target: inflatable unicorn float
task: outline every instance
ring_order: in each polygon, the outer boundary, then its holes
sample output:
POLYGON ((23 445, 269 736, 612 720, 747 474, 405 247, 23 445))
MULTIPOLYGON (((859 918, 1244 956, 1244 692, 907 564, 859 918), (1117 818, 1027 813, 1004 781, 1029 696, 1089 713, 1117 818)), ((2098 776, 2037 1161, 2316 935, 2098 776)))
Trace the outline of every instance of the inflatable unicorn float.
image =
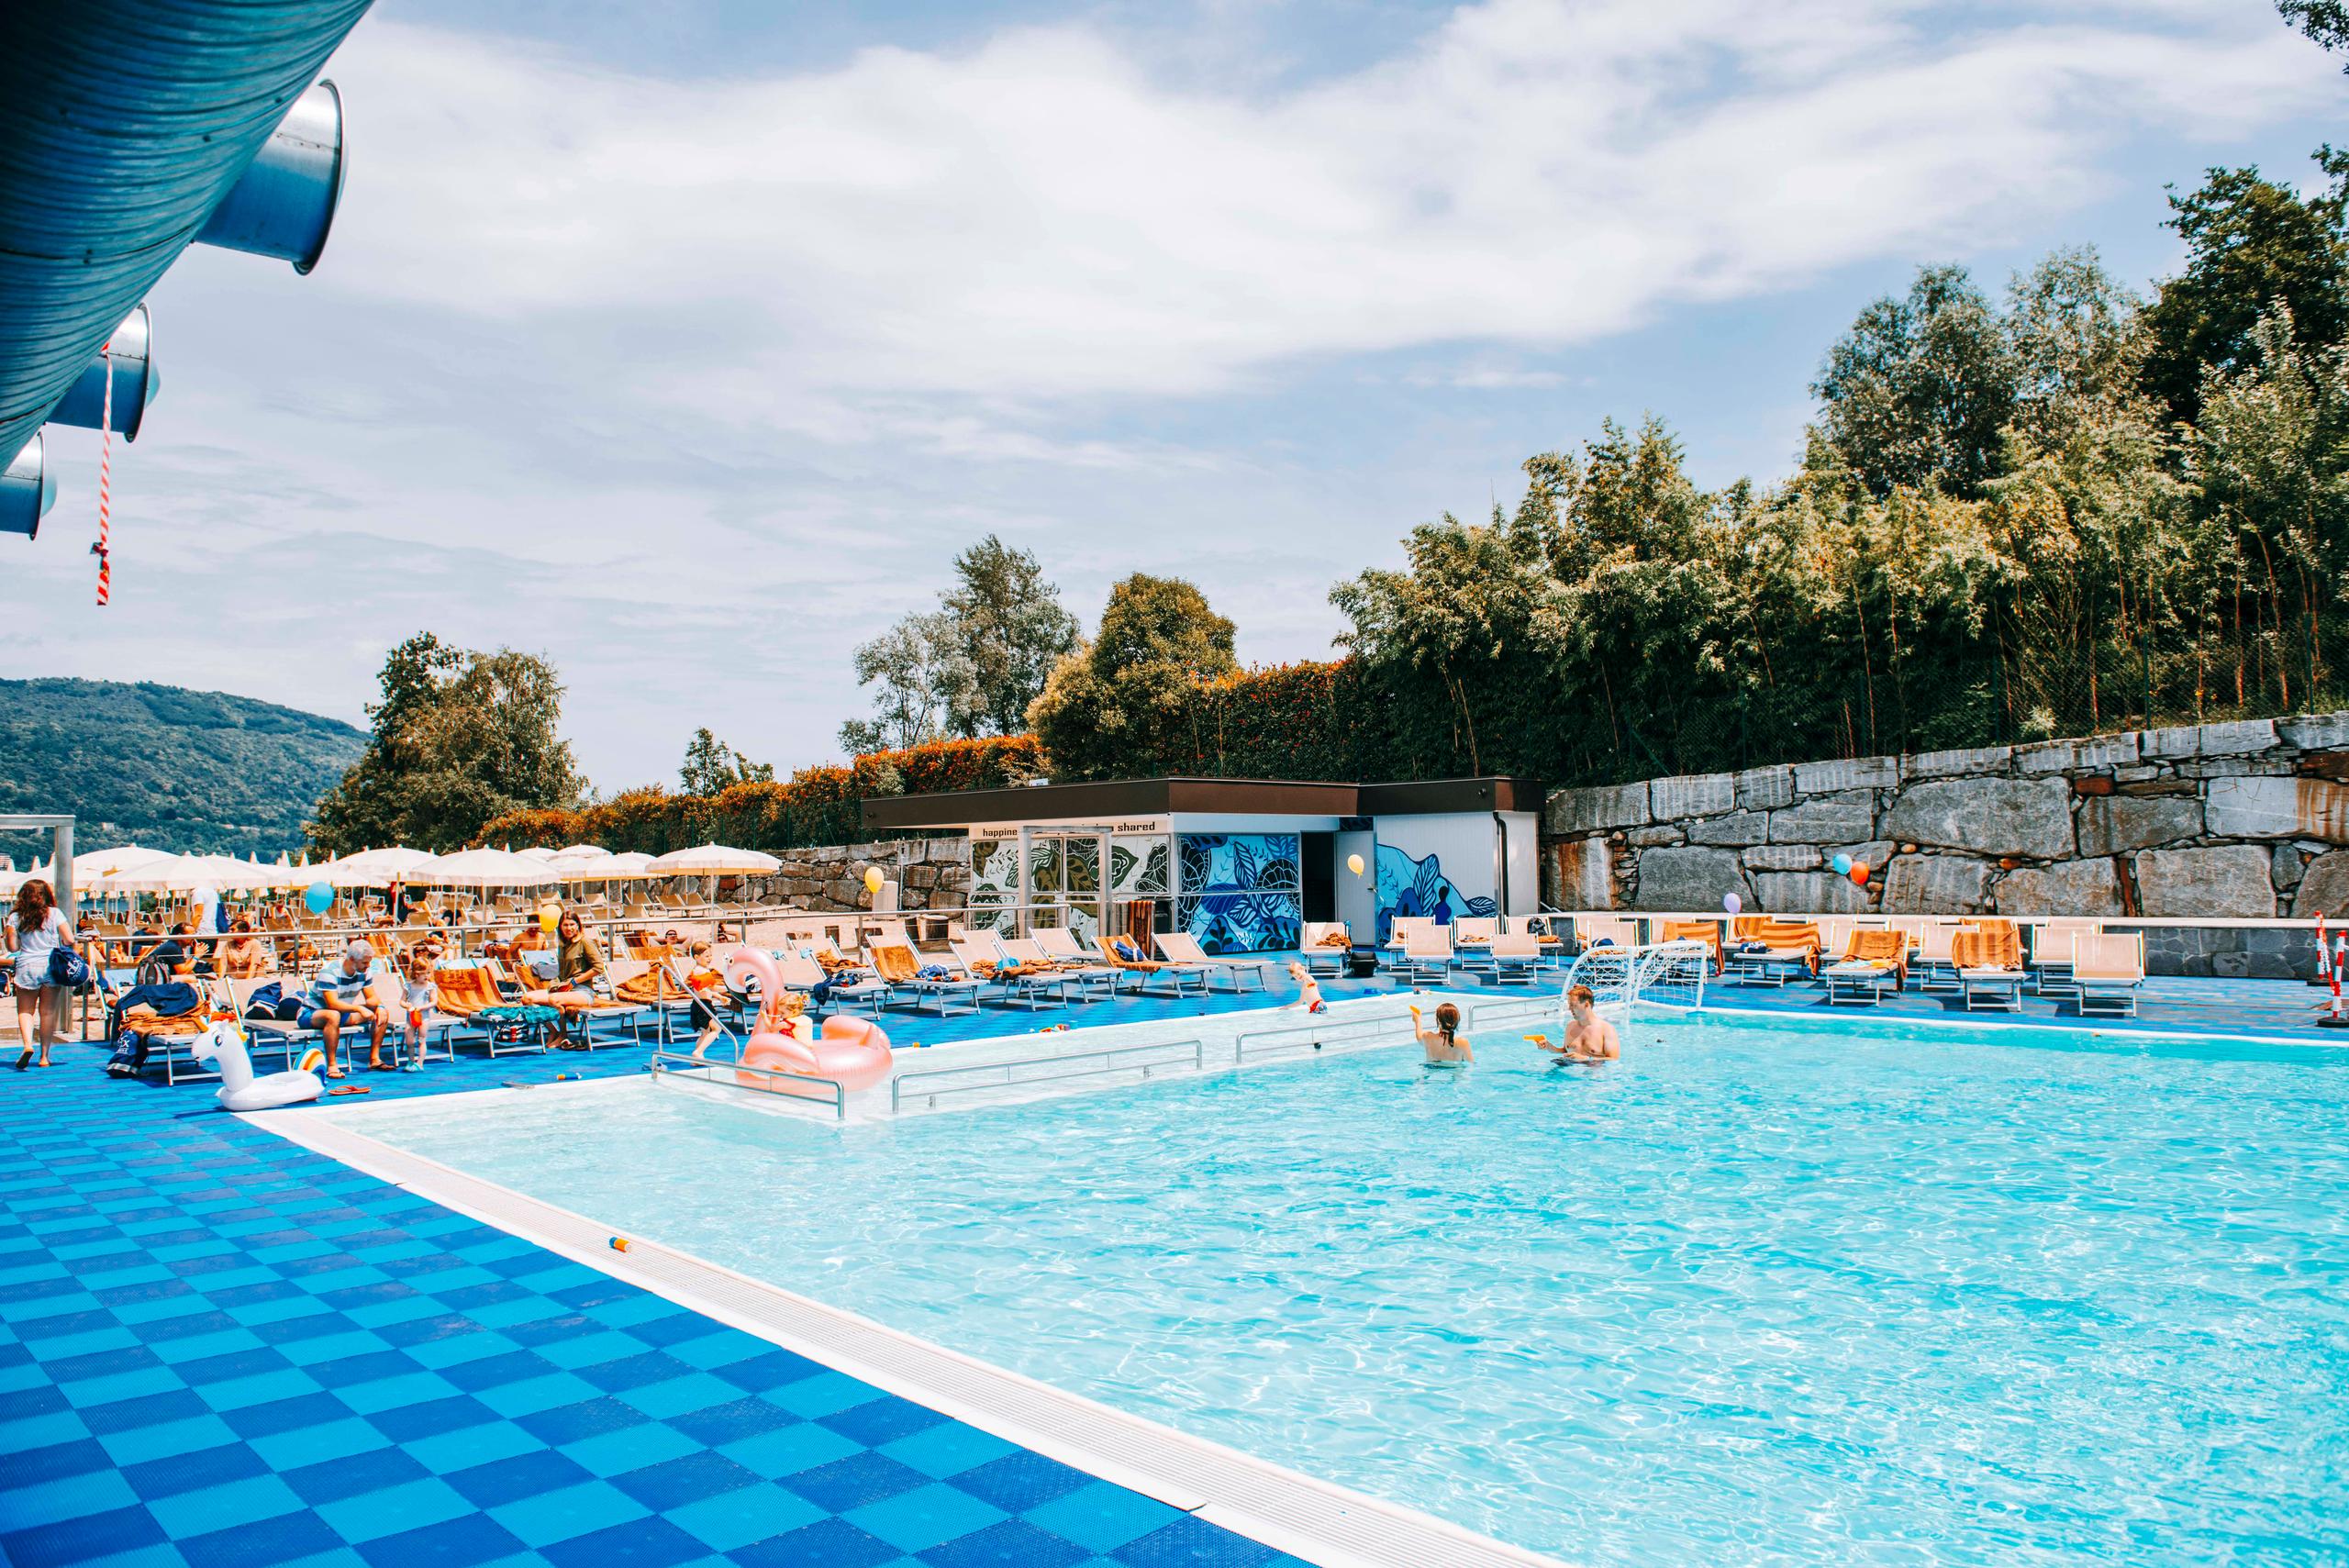
POLYGON ((302 1067, 257 1078, 250 1062, 246 1032, 234 1018, 221 1018, 191 1043, 191 1052, 198 1062, 215 1064, 222 1081, 216 1096, 224 1107, 232 1111, 260 1110, 319 1099, 326 1087, 315 1069, 325 1062, 325 1052, 315 1048, 304 1054, 302 1067))
MULTIPOLYGON (((785 1017, 782 1005, 785 991, 776 962, 765 951, 747 947, 736 949, 724 962, 727 984, 740 990, 753 978, 758 984, 762 1007, 738 1058, 742 1069, 763 1068, 836 1083, 845 1094, 867 1088, 888 1077, 894 1058, 886 1034, 869 1019, 836 1015, 824 1020, 819 1032, 805 1016, 785 1017)), ((749 1087, 771 1087, 762 1073, 740 1070, 736 1081, 749 1087)))

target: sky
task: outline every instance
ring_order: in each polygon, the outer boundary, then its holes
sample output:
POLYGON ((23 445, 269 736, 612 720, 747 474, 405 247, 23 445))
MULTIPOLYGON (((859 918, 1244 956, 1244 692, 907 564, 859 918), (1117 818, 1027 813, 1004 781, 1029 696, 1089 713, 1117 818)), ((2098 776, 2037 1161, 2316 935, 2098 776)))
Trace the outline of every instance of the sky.
POLYGON ((2303 184, 2349 104, 2349 78, 2259 0, 1156 0, 1151 4, 507 0, 381 0, 327 68, 345 96, 351 150, 343 208, 310 277, 256 258, 191 249, 150 295, 162 388, 136 446, 115 449, 112 606, 90 604, 97 436, 51 431, 62 492, 37 542, 10 550, 0 670, 226 689, 362 723, 386 647, 413 632, 546 654, 566 680, 565 731, 599 791, 670 782, 696 726, 785 769, 836 757, 839 721, 863 711, 851 650, 946 586, 952 555, 988 532, 1034 552, 1088 627, 1113 581, 1137 570, 1190 577, 1237 626, 1243 662, 1329 656, 1334 581, 1397 561, 1413 525, 1513 502, 1522 461, 1653 412, 1675 428, 1701 484, 1783 476, 1799 450, 1820 357, 1862 306, 1932 262, 1961 261, 1991 289, 2054 246, 2087 243, 2141 287, 2176 265, 2163 186, 2243 162, 2303 184))

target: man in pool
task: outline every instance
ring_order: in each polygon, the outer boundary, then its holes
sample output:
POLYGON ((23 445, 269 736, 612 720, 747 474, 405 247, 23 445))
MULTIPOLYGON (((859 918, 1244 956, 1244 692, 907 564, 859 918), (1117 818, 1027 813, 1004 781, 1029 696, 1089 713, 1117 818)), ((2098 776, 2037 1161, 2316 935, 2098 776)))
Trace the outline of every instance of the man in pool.
POLYGON ((1588 986, 1578 984, 1570 988, 1567 995, 1569 1019, 1562 1045, 1552 1046, 1546 1036, 1529 1037, 1538 1048, 1564 1061, 1590 1062, 1620 1059, 1620 1039, 1613 1025, 1595 1011, 1595 995, 1588 986))

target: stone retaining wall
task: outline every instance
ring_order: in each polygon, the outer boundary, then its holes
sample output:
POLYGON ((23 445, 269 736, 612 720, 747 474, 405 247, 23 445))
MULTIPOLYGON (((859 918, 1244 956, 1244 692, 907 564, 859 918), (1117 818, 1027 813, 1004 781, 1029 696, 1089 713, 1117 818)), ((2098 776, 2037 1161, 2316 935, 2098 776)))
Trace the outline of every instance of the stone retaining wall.
MULTIPOLYGON (((2016 746, 1825 762, 1555 792, 1546 801, 1544 899, 1561 907, 1707 911, 1734 891, 1750 911, 1807 914, 1849 912, 2266 917, 2349 916, 2349 712, 2112 734, 2016 746), (1865 890, 1833 873, 1827 863, 1841 851, 1874 870, 1865 890)), ((2148 951, 2188 972, 2249 973, 2288 968, 2282 932, 2254 943, 2240 934, 2200 931, 2155 936, 2148 951), (2218 962, 2219 958, 2260 953, 2259 963, 2218 962)))
POLYGON ((752 903, 776 898, 796 909, 831 910, 869 907, 871 899, 863 881, 867 868, 875 865, 900 884, 900 906, 907 909, 961 908, 966 904, 970 884, 969 842, 965 838, 941 838, 799 849, 782 851, 780 871, 769 876, 740 879, 731 895, 739 902, 752 903))

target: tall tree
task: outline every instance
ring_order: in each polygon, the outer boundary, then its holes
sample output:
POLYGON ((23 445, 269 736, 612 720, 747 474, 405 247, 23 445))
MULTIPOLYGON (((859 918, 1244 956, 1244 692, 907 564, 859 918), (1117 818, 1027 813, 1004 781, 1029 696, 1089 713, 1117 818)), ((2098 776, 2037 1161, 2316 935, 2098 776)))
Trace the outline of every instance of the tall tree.
POLYGON ((775 772, 772 764, 754 762, 716 738, 708 728, 699 728, 689 742, 680 773, 681 788, 689 795, 708 796, 739 783, 773 782, 775 772))
POLYGON ((559 736, 562 684, 548 661, 509 650, 484 653, 452 647, 428 631, 392 649, 380 675, 382 700, 368 708, 373 732, 360 760, 317 805, 309 837, 318 848, 333 854, 396 842, 443 852, 467 845, 489 819, 507 811, 571 806, 584 791, 569 746, 559 736))
POLYGON ((1137 752, 1172 751, 1170 731, 1193 711, 1189 699, 1198 684, 1236 671, 1233 623, 1211 609, 1204 595, 1188 581, 1137 573, 1113 586, 1096 638, 1061 660, 1028 715, 1058 772, 1079 777, 1115 776, 1137 752))
POLYGON ((944 738, 1017 734, 1024 728, 1028 706, 1042 690, 1052 666, 1076 645, 1079 628, 1032 553, 1009 547, 991 534, 955 558, 956 585, 941 595, 938 610, 910 614, 854 651, 859 684, 877 686, 871 717, 847 721, 840 730, 841 744, 854 754, 944 738))
POLYGON ((1034 553, 1008 547, 992 533, 955 559, 959 584, 941 602, 971 667, 969 701, 949 716, 949 728, 959 736, 1011 735, 1024 730, 1029 705, 1041 694, 1053 666, 1077 644, 1080 628, 1076 618, 1061 605, 1057 587, 1045 578, 1034 553))
POLYGON ((2278 305, 2290 314, 2297 345, 2319 350, 2342 342, 2349 331, 2349 238, 2344 238, 2344 211, 2349 211, 2349 157, 2326 147, 2314 156, 2332 183, 2310 198, 2262 177, 2255 168, 2209 170, 2204 183, 2191 194, 2170 193, 2170 226, 2187 244, 2188 259, 2182 272, 2164 283, 2144 317, 2151 340, 2143 373, 2144 388, 2178 421, 2191 423, 2198 417, 2204 367, 2229 372, 2245 362, 2258 321, 2278 305))
POLYGON ((1864 309, 1846 336, 1832 346, 1813 392, 1822 404, 1820 428, 1828 443, 1871 494, 1882 498, 1901 486, 1920 488, 1932 483, 1956 496, 1971 496, 1996 473, 2001 430, 2012 416, 2017 390, 2017 370, 1998 315, 1961 266, 1922 267, 1905 298, 1881 297, 1864 309))
POLYGON ((853 651, 853 665, 861 685, 876 687, 873 717, 845 721, 839 731, 839 743, 852 755, 922 744, 952 734, 954 716, 973 706, 975 673, 952 616, 940 611, 908 616, 853 651))

